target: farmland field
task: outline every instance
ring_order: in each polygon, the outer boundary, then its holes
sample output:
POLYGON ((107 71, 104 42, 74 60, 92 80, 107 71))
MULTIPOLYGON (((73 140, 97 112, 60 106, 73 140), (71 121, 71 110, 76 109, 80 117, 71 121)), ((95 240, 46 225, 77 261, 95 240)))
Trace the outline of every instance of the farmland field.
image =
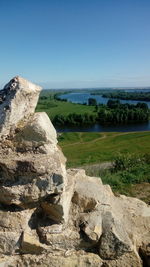
POLYGON ((104 184, 109 184, 116 195, 117 194, 124 194, 128 196, 137 197, 149 204, 150 202, 150 153, 149 155, 150 147, 150 132, 136 132, 132 133, 62 133, 59 137, 59 144, 63 152, 67 158, 67 167, 80 167, 84 168, 87 174, 91 176, 96 176, 101 178, 104 184))
POLYGON ((123 133, 71 133, 62 133, 59 138, 59 144, 62 148, 63 152, 67 158, 67 163, 68 167, 73 167, 85 165, 90 164, 99 163, 107 161, 113 161, 118 152, 119 153, 142 154, 149 153, 150 149, 150 132, 123 133))

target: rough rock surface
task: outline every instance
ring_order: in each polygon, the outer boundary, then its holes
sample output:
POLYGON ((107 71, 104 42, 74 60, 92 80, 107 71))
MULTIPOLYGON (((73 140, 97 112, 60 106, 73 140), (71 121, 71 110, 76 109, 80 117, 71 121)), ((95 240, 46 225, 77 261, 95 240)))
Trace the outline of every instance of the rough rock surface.
POLYGON ((72 169, 66 170, 65 164, 66 160, 60 149, 57 145, 57 137, 56 132, 46 113, 34 113, 40 91, 40 87, 38 87, 20 77, 15 77, 8 83, 0 93, 0 214, 0 266, 50 266, 54 267, 64 266, 68 267, 72 266, 119 267, 133 267, 150 266, 150 207, 140 200, 123 196, 116 197, 113 193, 109 185, 103 185, 100 178, 88 177, 82 169, 72 169))
POLYGON ((35 85, 18 76, 16 76, 7 84, 5 85, 4 89, 0 91, 0 133, 1 135, 5 135, 9 134, 12 129, 23 119, 27 118, 32 114, 34 113, 35 108, 37 104, 39 94, 41 90, 41 87, 35 85))

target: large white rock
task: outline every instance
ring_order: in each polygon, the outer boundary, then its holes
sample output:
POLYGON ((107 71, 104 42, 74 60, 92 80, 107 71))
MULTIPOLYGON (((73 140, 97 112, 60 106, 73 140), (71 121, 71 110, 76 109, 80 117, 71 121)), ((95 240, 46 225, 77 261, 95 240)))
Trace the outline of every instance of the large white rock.
POLYGON ((117 197, 112 193, 111 188, 107 185, 103 185, 98 178, 90 177, 86 176, 84 170, 74 170, 75 180, 75 186, 74 195, 72 199, 73 203, 79 207, 78 212, 73 219, 79 221, 80 229, 84 232, 91 242, 91 244, 97 244, 99 248, 99 256, 105 260, 110 260, 117 259, 127 253, 133 253, 135 250, 138 255, 139 247, 143 252, 145 247, 150 243, 150 207, 143 202, 135 198, 131 198, 123 196, 117 197))
POLYGON ((41 203, 41 205, 45 214, 51 219, 58 223, 63 223, 63 222, 67 223, 69 218, 69 213, 71 204, 71 200, 74 192, 74 177, 68 174, 67 178, 67 183, 64 187, 63 191, 61 195, 55 195, 45 201, 41 203))
POLYGON ((15 139, 16 147, 20 150, 24 151, 29 149, 32 151, 40 148, 41 153, 42 151, 46 151, 47 152, 52 149, 52 145, 56 145, 57 143, 57 136, 56 131, 50 120, 48 116, 45 112, 38 112, 31 116, 28 122, 22 127, 18 129, 18 133, 15 135, 15 139))
POLYGON ((22 207, 26 207, 38 202, 43 198, 49 195, 54 193, 58 194, 63 192, 67 177, 66 178, 65 162, 65 158, 63 158, 60 150, 56 146, 52 146, 51 153, 45 154, 27 152, 22 154, 13 152, 9 154, 9 156, 4 157, 2 152, 0 156, 0 202, 9 205, 14 204, 22 207))
POLYGON ((31 231, 30 227, 29 226, 29 222, 33 212, 34 212, 34 209, 18 211, 15 207, 10 207, 11 211, 5 210, 4 206, 0 212, 0 254, 6 254, 10 255, 13 254, 20 249, 22 237, 22 233, 25 232, 30 233, 31 231))
POLYGON ((7 205, 17 205, 25 208, 31 205, 34 205, 51 194, 61 194, 64 190, 67 180, 65 165, 65 158, 60 150, 57 146, 57 138, 56 131, 46 113, 42 112, 38 113, 34 113, 41 88, 31 83, 20 77, 14 77, 4 88, 0 93, 1 102, 0 107, 0 136, 9 135, 8 138, 1 139, 0 154, 0 202, 7 205), (10 132, 14 133, 9 136, 10 132))
POLYGON ((42 88, 18 76, 16 76, 7 84, 5 85, 4 89, 0 91, 0 136, 7 135, 11 132, 10 131, 14 129, 20 121, 24 119, 29 117, 30 115, 34 113, 37 103, 41 89, 42 88))

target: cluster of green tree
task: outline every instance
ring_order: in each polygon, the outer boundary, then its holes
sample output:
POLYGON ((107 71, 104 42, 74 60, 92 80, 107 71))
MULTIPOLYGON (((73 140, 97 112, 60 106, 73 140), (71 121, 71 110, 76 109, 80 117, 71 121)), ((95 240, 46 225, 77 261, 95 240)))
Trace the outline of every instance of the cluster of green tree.
POLYGON ((47 89, 43 89, 40 94, 39 101, 42 100, 40 101, 45 100, 53 100, 54 98, 54 94, 57 93, 53 90, 47 89))
POLYGON ((41 100, 47 100, 48 98, 48 96, 40 96, 39 98, 39 102, 41 100))
POLYGON ((114 100, 110 100, 107 102, 107 106, 105 105, 101 105, 98 109, 97 114, 98 112, 98 121, 103 124, 108 123, 123 124, 131 122, 135 122, 148 121, 149 119, 149 114, 150 116, 149 110, 147 104, 143 103, 138 103, 137 105, 127 104, 121 104, 119 100, 113 101, 114 100))
POLYGON ((89 98, 88 101, 88 105, 92 106, 96 106, 97 104, 97 102, 95 98, 89 98))
POLYGON ((41 102, 40 103, 46 100, 47 101, 55 99, 54 98, 54 96, 52 95, 41 95, 39 98, 39 102, 37 103, 41 102))
POLYGON ((125 100, 135 100, 150 101, 150 92, 128 92, 122 91, 118 90, 120 91, 111 91, 103 93, 102 96, 106 98, 115 98, 125 100))
POLYGON ((54 99, 60 101, 67 102, 67 99, 60 98, 61 95, 63 95, 71 93, 73 91, 67 90, 69 91, 58 91, 58 92, 54 94, 54 99))
POLYGON ((149 121, 149 115, 150 115, 148 107, 145 103, 138 103, 137 105, 127 104, 121 104, 119 100, 109 100, 106 106, 102 104, 98 106, 96 102, 92 102, 91 98, 89 102, 91 103, 91 104, 96 104, 95 107, 95 113, 91 114, 87 113, 83 114, 71 113, 65 116, 61 114, 60 115, 56 115, 53 120, 54 125, 78 125, 93 124, 98 122, 102 124, 112 123, 115 124, 123 124, 131 122, 149 121))
POLYGON ((43 110, 48 109, 53 107, 57 107, 57 103, 53 102, 55 101, 50 101, 54 99, 53 95, 46 95, 48 96, 44 95, 42 96, 40 96, 39 99, 38 103, 38 107, 42 108, 43 110))
POLYGON ((96 123, 97 119, 97 118, 96 114, 91 114, 87 113, 81 114, 71 113, 65 116, 60 114, 61 115, 56 115, 53 120, 54 125, 81 125, 92 124, 96 123))
POLYGON ((54 99, 58 101, 68 102, 67 101, 67 99, 61 99, 60 96, 61 94, 60 93, 56 93, 55 95, 54 93, 54 99))
POLYGON ((129 109, 140 108, 146 110, 148 110, 148 105, 146 103, 138 102, 136 105, 127 103, 123 104, 121 104, 119 100, 110 100, 112 99, 108 100, 107 105, 108 107, 112 109, 117 108, 125 108, 129 109))
POLYGON ((50 92, 47 90, 49 92, 46 92, 46 90, 43 90, 40 95, 39 99, 38 104, 40 103, 40 104, 46 101, 49 101, 54 99, 54 93, 50 92))

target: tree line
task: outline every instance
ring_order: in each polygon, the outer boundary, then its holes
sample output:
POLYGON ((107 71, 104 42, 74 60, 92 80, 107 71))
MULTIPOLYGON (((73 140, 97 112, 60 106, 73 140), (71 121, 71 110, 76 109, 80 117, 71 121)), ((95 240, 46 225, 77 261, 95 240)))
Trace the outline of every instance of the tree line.
POLYGON ((107 92, 106 92, 102 94, 103 97, 108 98, 112 98, 126 100, 137 100, 146 101, 150 101, 150 92, 133 92, 117 91, 109 92, 111 91, 107 92))
POLYGON ((149 117, 150 113, 147 104, 143 103, 137 103, 136 105, 130 104, 121 104, 119 100, 108 100, 107 105, 101 104, 98 105, 95 99, 89 99, 88 104, 93 106, 93 113, 85 113, 83 114, 71 113, 67 115, 58 114, 54 117, 53 121, 54 125, 82 125, 99 123, 102 124, 124 124, 136 122, 145 122, 149 120, 149 117))

